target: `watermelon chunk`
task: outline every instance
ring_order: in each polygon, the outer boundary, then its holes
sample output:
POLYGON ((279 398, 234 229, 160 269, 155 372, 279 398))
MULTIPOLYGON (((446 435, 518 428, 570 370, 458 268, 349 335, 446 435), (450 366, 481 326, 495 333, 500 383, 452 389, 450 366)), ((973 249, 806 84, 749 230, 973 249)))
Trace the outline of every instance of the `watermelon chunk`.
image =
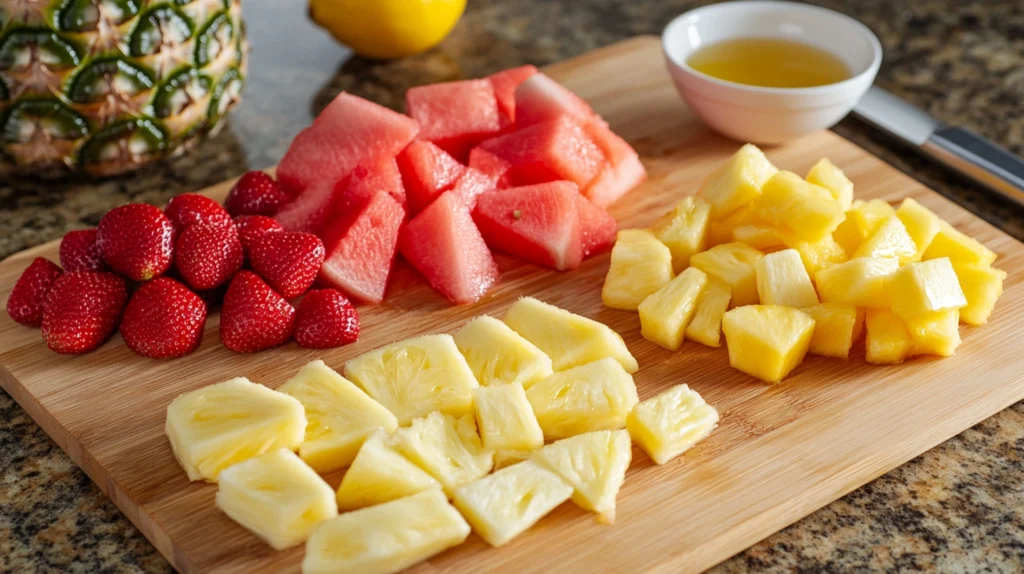
POLYGON ((498 267, 473 221, 468 208, 449 190, 407 224, 400 242, 400 252, 424 277, 432 287, 450 300, 458 304, 475 302, 499 279, 498 267))
POLYGON ((489 176, 495 183, 495 188, 502 189, 511 187, 511 163, 480 147, 477 147, 470 151, 469 160, 469 167, 473 168, 489 176))
POLYGON ((584 129, 598 146, 607 160, 606 164, 590 184, 584 188, 584 195, 599 207, 607 207, 616 201, 623 195, 647 179, 646 171, 636 151, 626 142, 603 123, 591 122, 584 125, 584 129))
POLYGON ((532 125, 481 143, 482 148, 508 161, 512 166, 511 175, 513 183, 519 186, 563 180, 571 181, 582 189, 599 173, 605 163, 604 154, 579 123, 570 117, 562 115, 553 120, 532 125))
POLYGON ((496 184, 494 178, 480 171, 473 168, 467 168, 464 172, 450 192, 471 211, 475 206, 478 196, 486 192, 496 189, 496 184))
POLYGON ((332 179, 325 179, 313 183, 298 196, 281 208, 273 217, 288 231, 318 233, 330 217, 334 200, 335 190, 337 182, 332 179))
POLYGON ((418 140, 411 143, 397 158, 398 163, 408 196, 408 201, 411 212, 416 213, 427 206, 442 193, 452 187, 466 168, 446 152, 432 143, 424 140, 418 140))
POLYGON ((515 92, 519 85, 539 71, 533 64, 504 70, 486 77, 493 87, 502 121, 502 126, 510 126, 515 123, 515 92))
POLYGON ((580 225, 576 198, 580 196, 577 186, 566 180, 535 185, 488 192, 480 195, 472 217, 488 245, 498 250, 531 262, 560 270, 576 268, 582 260, 580 225))
POLYGON ((594 120, 604 122, 584 100, 543 73, 536 73, 521 83, 515 92, 515 120, 517 128, 552 120, 563 115, 567 115, 581 122, 594 120))
POLYGON ((617 221, 605 210, 595 205, 582 195, 577 195, 576 200, 580 228, 582 257, 586 258, 606 250, 614 244, 618 229, 617 221))
POLYGON ((407 112, 421 125, 420 138, 434 143, 463 163, 467 160, 469 151, 480 142, 498 133, 502 126, 494 90, 490 82, 485 79, 478 79, 418 86, 408 90, 406 94, 407 112))
POLYGON ((353 206, 360 206, 370 200, 379 192, 386 192, 400 204, 404 206, 406 202, 406 192, 396 159, 389 156, 384 156, 360 164, 353 169, 347 180, 339 184, 343 189, 335 188, 335 203, 332 212, 334 217, 340 216, 344 210, 353 206))

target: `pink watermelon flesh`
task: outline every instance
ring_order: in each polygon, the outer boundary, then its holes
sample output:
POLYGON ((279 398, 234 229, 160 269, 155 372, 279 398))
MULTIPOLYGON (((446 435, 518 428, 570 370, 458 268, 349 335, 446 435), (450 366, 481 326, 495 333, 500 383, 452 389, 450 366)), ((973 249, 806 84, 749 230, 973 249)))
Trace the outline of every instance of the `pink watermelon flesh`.
POLYGON ((405 218, 405 211, 390 193, 379 192, 357 209, 336 224, 332 222, 324 236, 326 256, 320 270, 320 278, 329 285, 341 290, 352 297, 369 303, 379 303, 383 300, 389 275, 393 264, 401 228, 405 218))
POLYGON ((580 229, 582 254, 583 259, 608 249, 614 244, 618 229, 616 219, 603 209, 595 205, 582 195, 577 195, 576 200, 580 229))
POLYGON ((517 87, 530 77, 538 73, 537 67, 530 65, 508 69, 486 77, 493 87, 502 121, 502 126, 511 126, 515 121, 515 94, 517 87))
POLYGON ((479 196, 473 217, 488 246, 530 262, 560 270, 576 268, 582 260, 580 224, 576 199, 579 195, 577 186, 571 182, 560 181, 488 192, 479 196))
POLYGON ((473 168, 467 168, 452 189, 450 193, 471 211, 475 206, 478 196, 486 192, 496 189, 496 183, 494 178, 484 173, 473 168))
POLYGON ((476 147, 470 152, 469 159, 469 167, 477 170, 489 176, 495 183, 495 188, 502 189, 511 187, 511 163, 480 147, 476 147))
POLYGON ((283 206, 273 217, 288 231, 318 233, 329 218, 331 213, 335 187, 335 181, 328 179, 314 183, 304 190, 302 194, 283 206))
POLYGON ((462 201, 449 190, 407 224, 400 242, 400 252, 424 277, 433 288, 456 304, 475 303, 498 279, 499 273, 497 265, 462 201))
POLYGON ((363 205, 371 200, 380 192, 385 192, 392 196, 399 204, 404 206, 406 199, 406 193, 396 160, 392 157, 386 156, 377 158, 360 164, 354 168, 348 178, 335 187, 335 196, 332 209, 332 223, 353 209, 357 210, 363 205))
POLYGON ((502 127, 494 90, 490 82, 484 79, 432 84, 410 88, 406 94, 407 113, 421 125, 420 138, 434 143, 462 162, 466 162, 470 149, 482 141, 497 134, 502 127))
POLYGON ((589 185, 584 188, 584 195, 599 207, 607 207, 616 201, 623 195, 644 181, 647 176, 646 170, 640 161, 637 153, 631 146, 604 124, 596 122, 591 122, 584 125, 585 130, 602 151, 607 160, 607 164, 589 185))
POLYGON ((512 165, 511 176, 513 184, 520 186, 562 180, 571 181, 582 189, 600 172, 605 163, 604 154, 579 123, 570 117, 563 115, 553 120, 532 125, 481 143, 482 148, 507 161, 512 165))
POLYGON ((442 193, 451 188, 466 168, 446 152, 429 141, 415 140, 397 157, 398 165, 407 192, 410 211, 416 213, 428 206, 442 193))
POLYGON ((543 73, 536 73, 521 83, 515 92, 515 123, 518 128, 552 120, 562 115, 567 115, 583 122, 594 120, 603 122, 588 104, 578 96, 543 73))

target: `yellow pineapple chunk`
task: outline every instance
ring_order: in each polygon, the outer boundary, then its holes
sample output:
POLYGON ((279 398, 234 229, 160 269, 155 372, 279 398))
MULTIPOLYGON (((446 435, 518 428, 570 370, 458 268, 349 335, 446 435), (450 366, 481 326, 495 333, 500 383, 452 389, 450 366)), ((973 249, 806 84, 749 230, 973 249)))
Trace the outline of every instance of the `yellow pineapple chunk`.
POLYGON ((914 354, 914 342, 911 338, 904 321, 888 309, 867 309, 865 321, 867 334, 866 341, 866 362, 873 364, 899 364, 914 354))
POLYGON ((817 295, 799 253, 794 249, 787 249, 766 255, 758 260, 755 265, 757 285, 760 302, 765 305, 779 305, 793 307, 806 307, 818 304, 817 295))
POLYGON ((645 299, 638 308, 642 328, 641 333, 643 337, 670 350, 678 350, 684 340, 684 331, 691 319, 695 310, 697 301, 704 289, 708 280, 706 274, 698 269, 692 267, 687 269, 666 285, 645 299))
POLYGON ((896 213, 896 214, 903 223, 914 242, 917 249, 917 259, 921 259, 921 257, 941 228, 941 219, 912 198, 905 198, 896 213))
POLYGON ((641 302, 648 296, 669 282, 673 277, 672 255, 670 251, 649 229, 628 229, 619 231, 616 241, 611 253, 609 269, 602 290, 602 300, 605 306, 612 308, 635 311, 641 302))
POLYGON ((709 280, 707 286, 698 300, 696 309, 692 319, 685 329, 685 337, 711 347, 718 347, 720 343, 721 322, 722 317, 728 308, 731 297, 731 291, 728 287, 716 280, 709 280))
POLYGON ((321 524, 312 534, 306 544, 305 555, 301 568, 304 574, 330 574, 347 573, 370 574, 390 574, 398 572, 465 541, 471 531, 469 524, 448 501, 440 489, 430 489, 401 499, 343 514, 321 524))
POLYGON ((786 247, 782 235, 773 227, 765 223, 756 223, 739 226, 734 229, 732 240, 745 243, 750 246, 763 252, 768 252, 777 251, 786 247))
POLYGON ((679 273, 689 265, 689 258, 694 254, 706 249, 708 235, 711 209, 709 204, 700 197, 690 196, 683 199, 672 209, 652 224, 651 229, 657 238, 668 247, 672 255, 672 260, 675 273, 679 273))
POLYGON ((451 493, 456 487, 486 475, 492 468, 493 452, 482 447, 472 415, 466 415, 458 419, 436 411, 425 417, 413 420, 411 426, 398 429, 393 436, 398 451, 441 483, 447 493, 451 493))
POLYGON ((304 439, 299 448, 299 456, 317 472, 324 473, 348 466, 352 461, 366 437, 380 427, 390 432, 397 428, 398 422, 394 415, 367 395, 354 384, 331 369, 321 359, 309 363, 277 390, 299 400, 304 405, 307 422, 304 439))
POLYGON ((527 396, 546 439, 559 439, 595 430, 612 430, 624 427, 628 413, 639 400, 633 378, 614 359, 606 358, 564 371, 558 372, 531 387, 527 392, 527 396))
POLYGON ((405 497, 431 488, 442 488, 440 483, 397 451, 386 433, 382 430, 378 430, 365 441, 344 476, 336 493, 337 506, 342 510, 351 510, 379 504, 405 497))
POLYGON ((747 226, 768 226, 768 224, 756 217, 754 211, 752 204, 747 204, 728 215, 719 219, 712 220, 709 226, 708 245, 714 246, 735 241, 734 237, 736 229, 747 226))
POLYGON ((614 522, 615 516, 616 498, 623 483, 632 457, 630 435, 626 430, 606 430, 586 433, 554 442, 544 447, 532 457, 535 462, 555 473, 573 488, 572 501, 585 510, 597 513, 601 521, 609 524, 614 522))
POLYGON ((861 315, 855 306, 842 303, 825 303, 801 309, 815 321, 814 332, 809 346, 808 353, 823 356, 847 359, 854 342, 860 333, 861 323, 861 315))
POLYGON ((307 422, 302 404, 293 397, 240 377, 185 393, 172 401, 168 408, 165 427, 174 455, 191 480, 217 481, 219 474, 227 467, 277 448, 297 449, 302 441, 307 422))
POLYGON ((718 219, 738 209, 758 197, 765 182, 779 170, 770 162, 761 150, 752 144, 746 144, 710 174, 706 177, 701 186, 698 195, 706 200, 712 206, 712 218, 718 219))
POLYGON ((905 324, 908 332, 914 343, 914 352, 918 354, 938 355, 944 357, 952 356, 961 342, 959 331, 959 310, 953 310, 933 312, 905 319, 905 324))
POLYGON ((955 272, 948 258, 942 258, 908 264, 888 276, 887 287, 893 312, 905 319, 926 313, 956 309, 966 306, 967 302, 955 272))
POLYGON ((1003 282, 1007 275, 1005 271, 985 265, 962 263, 952 263, 968 305, 960 310, 960 320, 970 325, 982 325, 986 323, 998 299, 1003 291, 1003 282))
POLYGON ((344 369, 344 375, 395 415, 402 426, 412 420, 435 411, 440 411, 457 417, 472 412, 472 391, 478 384, 466 361, 449 334, 422 336, 394 343, 363 354, 348 361, 344 369))
POLYGON ((763 186, 762 193, 754 203, 755 214, 787 235, 807 241, 817 241, 832 233, 845 218, 844 210, 828 190, 809 183, 792 172, 780 171, 771 177, 763 186))
POLYGON ((518 334, 501 321, 489 316, 480 316, 466 324, 454 334, 454 340, 459 350, 465 357, 473 373, 480 384, 486 386, 503 384, 520 383, 525 389, 553 372, 551 359, 533 344, 518 334))
POLYGON ((797 250, 804 265, 809 275, 813 277, 820 271, 849 260, 848 254, 831 235, 827 235, 820 240, 811 242, 796 240, 786 240, 786 245, 797 250))
POLYGON ((493 547, 502 546, 534 525, 544 516, 571 497, 574 489, 554 473, 531 461, 525 461, 502 469, 490 475, 461 486, 455 490, 453 500, 455 505, 472 526, 473 530, 493 547))
POLYGON ((707 274, 709 278, 717 280, 729 286, 732 294, 731 305, 736 306, 755 304, 759 301, 757 287, 755 266, 758 259, 762 257, 763 253, 743 243, 735 242, 716 246, 704 252, 694 255, 691 259, 691 265, 707 274))
MULTIPOLYGON (((538 449, 544 444, 543 434, 522 385, 517 382, 505 385, 478 388, 474 392, 474 402, 477 423, 484 448, 495 452, 520 451, 530 451, 538 449)), ((501 459, 505 460, 511 455, 503 455, 501 459)), ((511 454, 516 458, 522 454, 511 454)))
POLYGON ((508 309, 504 322, 520 335, 535 345, 551 358, 554 370, 561 371, 608 357, 614 358, 629 374, 638 371, 638 364, 627 348, 621 336, 606 325, 572 313, 530 297, 520 299, 508 309))
POLYGON ((311 468, 290 450, 279 448, 231 466, 221 472, 215 504, 233 520, 252 532, 277 551, 305 542, 313 528, 323 521, 338 516, 332 488, 311 468))
POLYGON ((717 425, 719 418, 717 410, 706 403, 700 395, 685 384, 680 384, 672 387, 653 397, 638 404, 629 415, 627 426, 630 436, 657 464, 662 465, 679 456, 710 435, 717 425))
POLYGON ((821 302, 830 302, 845 303, 862 307, 881 308, 889 306, 889 297, 886 291, 886 278, 900 267, 896 258, 860 258, 836 265, 820 271, 814 276, 821 302))
POLYGON ((867 202, 854 201, 852 208, 847 211, 845 220, 838 226, 833 235, 836 240, 848 255, 854 253, 865 240, 876 232, 879 226, 896 212, 891 205, 881 199, 873 199, 867 202))
POLYGON ((780 381, 801 363, 808 349, 814 328, 814 320, 807 314, 797 309, 787 307, 766 305, 751 305, 730 310, 723 317, 722 327, 729 352, 730 364, 735 368, 766 382, 774 383, 780 381))
POLYGON ((943 221, 938 232, 923 254, 923 259, 927 260, 948 257, 951 261, 961 263, 984 264, 991 265, 998 256, 981 243, 957 230, 951 225, 943 221))
POLYGON ((850 210, 854 195, 854 186, 841 169, 836 166, 827 158, 822 158, 809 171, 806 176, 806 180, 810 183, 827 189, 839 203, 843 210, 850 210))
POLYGON ((535 450, 504 450, 495 452, 493 469, 498 470, 517 463, 522 462, 529 458, 537 451, 535 450))
POLYGON ((917 259, 917 246, 898 216, 893 215, 882 223, 876 231, 867 240, 863 242, 853 254, 853 258, 863 258, 867 257, 880 258, 897 258, 901 265, 917 259))

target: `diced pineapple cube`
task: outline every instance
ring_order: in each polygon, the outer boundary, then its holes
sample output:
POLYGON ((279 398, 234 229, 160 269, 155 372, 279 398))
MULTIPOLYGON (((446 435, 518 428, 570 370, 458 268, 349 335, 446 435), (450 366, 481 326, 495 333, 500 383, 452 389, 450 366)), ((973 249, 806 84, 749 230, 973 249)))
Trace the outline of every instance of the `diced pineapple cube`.
POLYGON ((523 461, 455 489, 453 502, 479 535, 492 546, 500 547, 524 532, 555 508, 570 498, 574 489, 554 473, 531 461, 523 461))
POLYGON ((710 174, 706 177, 701 186, 698 195, 707 200, 712 206, 712 218, 718 219, 734 211, 758 197, 765 182, 779 170, 770 162, 761 150, 752 144, 746 144, 710 174))
POLYGON ((716 409, 707 404, 701 396, 685 384, 674 386, 651 398, 639 403, 629 415, 627 426, 630 436, 657 464, 662 465, 677 457, 708 436, 715 428, 719 420, 719 415, 716 409))
POLYGON ((602 300, 605 305, 611 308, 635 311, 641 302, 648 296, 669 282, 673 277, 672 256, 670 250, 648 229, 628 229, 619 231, 616 241, 611 253, 609 269, 602 290, 602 300))
POLYGON ((708 280, 707 275, 697 268, 691 267, 685 270, 673 280, 643 301, 638 308, 642 328, 641 333, 643 337, 670 350, 678 350, 683 342, 685 329, 692 318, 697 302, 705 287, 708 280))
POLYGON ((480 388, 474 390, 474 403, 477 423, 484 448, 493 451, 530 451, 538 449, 543 445, 543 434, 522 385, 518 383, 480 388))
POLYGON ((304 439, 299 448, 299 456, 317 472, 324 473, 348 466, 352 461, 366 437, 377 429, 382 428, 389 432, 397 428, 398 422, 394 415, 367 395, 354 384, 331 369, 321 359, 309 363, 277 390, 299 400, 304 405, 307 422, 304 439))
POLYGON ((632 457, 630 435, 626 430, 606 430, 586 433, 557 441, 546 446, 534 455, 533 460, 558 475, 573 488, 572 501, 585 510, 598 513, 600 521, 613 524, 615 517, 616 498, 623 483, 632 457))
POLYGON ((476 318, 466 324, 454 334, 454 340, 459 350, 465 357, 478 382, 485 386, 501 384, 520 383, 525 389, 553 372, 551 359, 532 343, 521 336, 500 320, 485 315, 476 318))
POLYGON ((613 357, 629 374, 638 371, 638 364, 627 348, 622 337, 608 326, 530 297, 520 299, 508 309, 504 322, 550 357, 555 371, 562 371, 607 357, 613 357))
POLYGON ((413 420, 411 426, 398 429, 394 435, 395 445, 398 451, 441 483, 445 490, 449 494, 458 486, 472 481, 485 475, 491 470, 493 462, 493 452, 484 448, 481 444, 473 416, 467 415, 458 419, 436 411, 426 417, 413 420))
POLYGON ((736 242, 717 246, 691 257, 691 265, 705 272, 709 278, 717 280, 729 286, 732 294, 731 305, 738 306, 754 304, 759 301, 757 287, 755 267, 757 260, 762 257, 763 253, 742 243, 736 242))
POLYGON ((282 550, 303 542, 320 522, 335 517, 338 512, 332 488, 311 468, 289 449, 279 448, 228 467, 221 473, 216 496, 216 505, 233 520, 252 532, 276 550, 282 550))
POLYGON ((755 214, 778 229, 783 233, 807 241, 817 241, 832 233, 845 218, 844 210, 828 190, 809 183, 792 172, 780 171, 771 177, 763 186, 762 193, 754 203, 755 214))
POLYGON ((471 531, 469 524, 448 501, 440 489, 430 489, 401 499, 343 514, 321 524, 312 534, 307 542, 301 569, 304 574, 336 574, 340 573, 389 574, 398 572, 465 541, 471 531))
POLYGON ((761 305, 752 305, 733 309, 724 315, 722 327, 729 352, 730 363, 733 367, 771 384, 780 381, 801 363, 808 349, 814 328, 814 320, 807 314, 797 309, 779 306, 761 305))
POLYGON ((806 307, 818 304, 818 298, 810 278, 799 254, 795 249, 787 249, 766 255, 758 260, 755 265, 757 285, 760 302, 765 305, 779 305, 793 307, 806 307))
POLYGON ((985 265, 962 263, 952 263, 968 305, 960 310, 960 319, 965 323, 972 325, 982 325, 986 323, 998 299, 1003 291, 1003 282, 1007 275, 1005 271, 985 265))
POLYGON ((478 384, 466 361, 449 334, 422 336, 394 343, 363 354, 348 361, 344 369, 345 376, 361 387, 366 393, 379 402, 396 416, 401 426, 407 424, 412 420, 438 410, 457 417, 472 412, 472 391, 478 384))
POLYGON ((493 469, 498 470, 517 463, 522 462, 530 458, 537 450, 502 450, 495 452, 493 469))
POLYGON ((940 229, 923 254, 923 259, 927 260, 948 257, 951 261, 961 263, 984 264, 991 265, 998 256, 978 241, 962 233, 944 220, 940 225, 940 229))
POLYGON ((905 319, 927 313, 957 309, 966 306, 967 302, 955 272, 948 258, 942 258, 908 264, 891 274, 886 281, 892 309, 896 314, 905 319))
POLYGON ((773 227, 765 223, 756 223, 754 224, 748 224, 737 227, 733 230, 733 235, 732 240, 745 243, 750 246, 763 252, 770 252, 779 250, 786 247, 782 235, 773 227))
POLYGON ((787 246, 797 250, 808 273, 813 277, 820 271, 849 260, 848 254, 831 235, 827 235, 820 240, 812 242, 796 240, 790 240, 784 237, 787 246))
POLYGON ((927 313, 910 318, 904 320, 908 332, 914 343, 914 351, 918 354, 938 355, 944 357, 952 356, 961 342, 959 331, 959 310, 953 310, 927 313))
POLYGON ((836 166, 827 158, 821 158, 809 171, 805 177, 808 182, 829 190, 844 210, 850 210, 854 195, 854 186, 841 169, 836 166))
POLYGON ((847 211, 845 220, 838 226, 833 235, 836 240, 848 255, 854 253, 865 240, 872 235, 884 221, 897 213, 889 203, 879 199, 873 199, 867 202, 854 201, 852 208, 847 211))
POLYGON ((595 430, 612 430, 624 427, 628 413, 639 400, 633 378, 614 359, 606 358, 561 372, 557 372, 529 389, 527 396, 546 439, 559 439, 595 430))
POLYGON ((866 257, 881 258, 893 257, 898 259, 901 265, 917 259, 917 246, 898 216, 893 215, 882 223, 876 231, 863 242, 853 254, 853 258, 862 258, 866 257))
POLYGON ((302 404, 293 397, 240 377, 185 393, 172 401, 168 408, 165 429, 175 456, 192 481, 203 479, 215 483, 220 473, 227 467, 277 448, 297 449, 302 441, 307 423, 302 404))
POLYGON ((900 267, 896 258, 860 258, 836 265, 820 271, 814 276, 821 302, 830 302, 845 303, 861 307, 882 308, 889 306, 889 297, 886 291, 886 278, 900 267))
POLYGON ((865 323, 867 332, 866 343, 866 362, 874 364, 898 364, 914 354, 914 342, 911 338, 904 321, 888 309, 867 309, 865 323))
POLYGON ((668 247, 672 255, 674 272, 679 273, 689 265, 689 258, 694 254, 706 249, 709 227, 711 206, 700 197, 690 196, 684 198, 670 211, 665 214, 650 227, 657 238, 668 247))
POLYGON ((405 497, 431 488, 442 488, 440 483, 397 451, 386 433, 382 430, 378 430, 365 441, 344 476, 336 494, 337 505, 342 510, 351 510, 379 504, 405 497))
POLYGON ((736 228, 747 226, 767 226, 768 224, 756 217, 754 211, 752 204, 747 204, 728 215, 719 219, 713 219, 709 226, 708 245, 713 246, 729 243, 735 241, 734 236, 736 228))
POLYGON ((854 342, 859 335, 861 316, 857 308, 852 305, 841 303, 825 303, 801 309, 815 320, 814 332, 808 350, 810 354, 847 359, 854 342))
POLYGON ((899 218, 903 223, 917 248, 917 258, 919 260, 940 229, 942 220, 936 215, 912 198, 905 198, 896 213, 899 218))
POLYGON ((709 280, 705 289, 698 301, 694 316, 685 329, 685 337, 711 347, 718 347, 720 343, 720 333, 722 317, 728 308, 731 297, 731 291, 727 286, 716 280, 709 280))

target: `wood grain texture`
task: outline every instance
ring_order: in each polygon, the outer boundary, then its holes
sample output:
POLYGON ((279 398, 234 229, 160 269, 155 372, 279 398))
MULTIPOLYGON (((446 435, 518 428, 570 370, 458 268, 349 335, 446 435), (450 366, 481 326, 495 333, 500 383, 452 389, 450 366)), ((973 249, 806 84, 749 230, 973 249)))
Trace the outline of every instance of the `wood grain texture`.
MULTIPOLYGON (((594 257, 572 273, 555 273, 501 257, 502 284, 476 305, 454 308, 424 285, 406 265, 399 265, 385 305, 361 307, 363 335, 358 343, 326 352, 301 349, 294 344, 254 355, 236 355, 219 345, 217 314, 208 320, 203 343, 194 354, 179 360, 155 361, 133 355, 118 335, 97 351, 80 357, 60 357, 46 350, 38 332, 0 316, 0 383, 116 503, 174 566, 184 572, 297 572, 303 549, 276 553, 213 507, 214 485, 190 483, 174 460, 163 429, 166 406, 181 393, 240 375, 276 388, 310 359, 321 358, 337 370, 351 357, 391 341, 426 333, 451 331, 481 312, 500 316, 519 295, 530 295, 609 324, 622 334, 642 367, 635 377, 641 400, 677 383, 688 383, 721 412, 721 425, 711 437, 681 458, 659 468, 637 449, 619 500, 617 524, 605 527, 571 504, 563 505, 528 532, 501 549, 492 549, 474 535, 463 545, 412 569, 416 572, 545 572, 566 567, 587 572, 684 572, 711 566, 1024 397, 1024 355, 1017 322, 1024 318, 1024 246, 838 136, 824 132, 766 152, 776 165, 802 174, 823 155, 832 158, 856 183, 857 197, 897 201, 910 195, 1000 254, 997 265, 1009 272, 1005 292, 989 326, 962 329, 964 344, 952 359, 917 358, 902 366, 874 367, 864 363, 862 349, 847 362, 810 356, 782 385, 768 386, 729 368, 726 350, 687 343, 675 354, 642 340, 637 314, 603 309, 599 295, 609 256, 594 257)), ((707 131, 680 102, 664 69, 658 39, 643 36, 549 67, 548 73, 587 99, 614 129, 638 148, 651 179, 612 208, 622 227, 645 226, 682 197, 695 192, 704 176, 739 146, 707 131)), ((57 259, 57 241, 17 254, 0 264, 0 293, 4 302, 21 271, 35 255, 57 259)), ((205 190, 222 200, 231 182, 205 190)), ((328 477, 336 487, 341 475, 328 477)))

